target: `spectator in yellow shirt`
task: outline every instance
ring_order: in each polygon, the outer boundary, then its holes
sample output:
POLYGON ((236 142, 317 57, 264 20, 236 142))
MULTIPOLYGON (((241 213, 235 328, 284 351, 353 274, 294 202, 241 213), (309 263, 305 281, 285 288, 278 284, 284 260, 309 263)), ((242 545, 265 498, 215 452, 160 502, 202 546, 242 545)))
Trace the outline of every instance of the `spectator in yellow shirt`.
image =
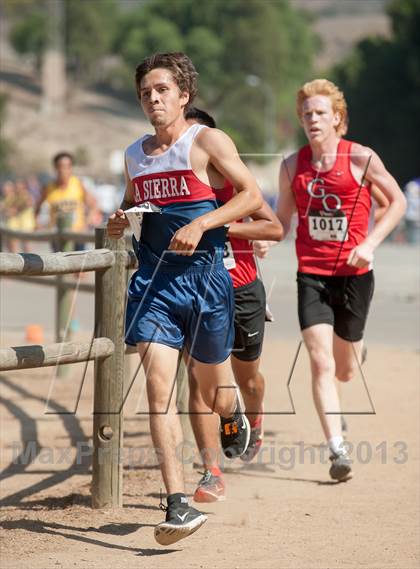
MULTIPOLYGON (((34 230, 35 224, 33 205, 33 201, 28 189, 26 182, 19 178, 15 183, 7 179, 2 188, 2 198, 0 204, 0 218, 2 218, 2 222, 6 227, 15 231, 31 232, 34 230)), ((10 238, 5 241, 9 251, 15 253, 19 251, 30 252, 29 241, 22 239, 19 250, 19 240, 10 238)))
MULTIPOLYGON (((48 204, 50 213, 50 227, 56 227, 60 221, 63 229, 70 231, 81 232, 86 231, 92 219, 97 219, 97 208, 95 199, 86 191, 81 181, 73 173, 73 166, 74 160, 72 155, 67 152, 61 152, 53 158, 53 164, 56 172, 56 176, 54 180, 45 186, 34 215, 38 216, 41 206, 45 202, 48 204)), ((84 244, 75 242, 75 250, 84 250, 84 244)), ((54 250, 58 250, 55 245, 54 250)))

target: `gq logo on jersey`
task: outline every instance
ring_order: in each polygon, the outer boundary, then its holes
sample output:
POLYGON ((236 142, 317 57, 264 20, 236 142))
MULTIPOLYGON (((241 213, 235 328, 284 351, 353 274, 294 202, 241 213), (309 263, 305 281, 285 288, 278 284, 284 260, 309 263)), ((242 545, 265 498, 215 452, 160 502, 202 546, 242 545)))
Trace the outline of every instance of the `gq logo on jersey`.
POLYGON ((309 203, 309 207, 313 199, 321 199, 323 210, 309 209, 308 221, 309 225, 309 234, 312 239, 320 241, 346 241, 348 238, 348 224, 346 215, 341 209, 342 203, 341 198, 333 193, 326 193, 325 187, 323 187, 324 181, 322 178, 314 178, 309 183, 307 187, 307 192, 311 198, 309 203))

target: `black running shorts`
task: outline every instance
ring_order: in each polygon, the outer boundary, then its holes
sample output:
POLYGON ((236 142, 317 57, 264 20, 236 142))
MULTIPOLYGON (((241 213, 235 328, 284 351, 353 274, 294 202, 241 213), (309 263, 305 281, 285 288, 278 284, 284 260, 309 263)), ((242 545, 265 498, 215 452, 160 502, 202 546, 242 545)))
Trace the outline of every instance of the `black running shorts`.
POLYGON ((374 289, 374 275, 372 270, 361 275, 345 276, 336 276, 332 277, 320 275, 297 272, 298 298, 298 312, 300 327, 303 330, 317 324, 325 323, 331 325, 338 336, 347 341, 356 342, 362 339, 369 309, 374 289))
POLYGON ((248 284, 234 289, 235 309, 235 317, 234 321, 235 333, 234 345, 232 355, 243 361, 254 361, 261 355, 263 343, 265 323, 266 296, 263 283, 258 278, 248 284))

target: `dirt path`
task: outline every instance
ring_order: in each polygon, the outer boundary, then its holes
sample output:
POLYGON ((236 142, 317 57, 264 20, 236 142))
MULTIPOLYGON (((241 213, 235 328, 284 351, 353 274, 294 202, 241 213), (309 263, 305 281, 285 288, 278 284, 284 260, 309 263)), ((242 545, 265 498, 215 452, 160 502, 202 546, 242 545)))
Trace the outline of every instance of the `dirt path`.
MULTIPOLYGON (((160 475, 151 457, 147 418, 134 412, 146 409, 141 376, 127 402, 125 426, 126 449, 123 510, 95 511, 89 507, 89 457, 72 466, 77 443, 81 452, 86 451, 91 431, 91 374, 89 370, 76 415, 56 415, 64 409, 72 409, 82 376, 81 368, 52 386, 49 414, 45 414, 45 400, 50 388, 52 371, 12 372, 1 377, 3 447, 1 452, 3 509, 1 514, 2 566, 6 569, 31 567, 35 569, 64 568, 114 569, 183 567, 188 568, 360 568, 413 568, 418 566, 419 497, 416 483, 419 469, 418 423, 418 353, 370 345, 364 376, 376 414, 349 415, 350 437, 354 444, 355 478, 346 484, 331 484, 328 477, 327 453, 320 447, 321 433, 311 404, 306 353, 301 350, 290 385, 296 414, 290 414, 292 407, 287 388, 287 379, 298 343, 269 340, 265 352, 263 369, 268 381, 266 404, 266 417, 266 445, 256 464, 245 466, 239 461, 227 464, 228 498, 226 502, 203 507, 210 514, 208 523, 194 536, 169 548, 160 547, 153 539, 153 525, 162 519, 159 504, 160 475), (28 465, 16 464, 20 441, 27 441, 26 452, 33 452, 35 460, 28 465)), ((343 392, 346 410, 355 413, 372 410, 361 376, 343 392)), ((187 469, 189 493, 200 475, 187 469)))

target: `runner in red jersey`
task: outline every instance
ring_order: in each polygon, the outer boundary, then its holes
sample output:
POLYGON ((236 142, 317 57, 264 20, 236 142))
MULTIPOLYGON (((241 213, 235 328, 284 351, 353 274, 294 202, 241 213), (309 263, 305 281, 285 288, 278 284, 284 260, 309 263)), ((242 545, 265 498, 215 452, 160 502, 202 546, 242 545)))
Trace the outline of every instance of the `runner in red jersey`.
POLYGON ((386 169, 378 156, 371 149, 341 138, 347 132, 347 106, 342 92, 332 83, 324 79, 317 79, 304 85, 297 93, 297 111, 309 144, 283 161, 280 172, 280 196, 277 214, 287 234, 293 213, 297 211, 298 221, 296 248, 298 260, 298 311, 303 340, 308 350, 311 364, 313 398, 331 453, 330 477, 339 481, 348 479, 352 475, 349 457, 344 450, 340 418, 340 407, 335 380, 350 381, 361 357, 363 334, 374 286, 372 269, 373 253, 376 248, 398 223, 405 211, 405 199, 396 181, 386 169), (369 234, 368 230, 373 186, 389 204, 369 234))
POLYGON ((307 145, 299 151, 297 157, 296 172, 292 182, 298 216, 300 222, 297 229, 296 250, 299 263, 299 272, 312 273, 329 276, 339 276, 363 274, 369 271, 369 266, 354 267, 347 264, 347 259, 352 249, 367 237, 369 216, 371 206, 370 183, 357 181, 352 172, 350 159, 353 143, 340 138, 337 145, 336 156, 329 171, 321 171, 313 166, 311 146, 307 145))
MULTIPOLYGON (((252 239, 268 239, 278 241, 282 238, 282 226, 269 206, 265 201, 263 207, 251 215, 253 221, 241 220, 230 224, 225 247, 224 263, 232 279, 234 288, 235 310, 235 336, 234 345, 230 360, 235 379, 240 389, 245 405, 245 412, 251 426, 250 444, 241 459, 250 462, 261 448, 263 436, 263 400, 265 384, 264 379, 259 369, 264 334, 266 307, 266 297, 263 283, 258 279, 256 263, 253 253, 252 239)), ((194 500, 198 502, 212 502, 225 499, 225 486, 218 459, 219 449, 217 433, 218 418, 205 403, 199 390, 199 380, 193 366, 189 366, 190 398, 190 418, 196 440, 204 466, 204 473, 194 494, 194 500)), ((192 124, 197 122, 213 128, 216 126, 212 117, 205 112, 193 107, 186 112, 186 117, 192 124)), ((233 185, 226 181, 223 189, 217 191, 217 199, 221 206, 228 202, 236 194, 233 185)))

